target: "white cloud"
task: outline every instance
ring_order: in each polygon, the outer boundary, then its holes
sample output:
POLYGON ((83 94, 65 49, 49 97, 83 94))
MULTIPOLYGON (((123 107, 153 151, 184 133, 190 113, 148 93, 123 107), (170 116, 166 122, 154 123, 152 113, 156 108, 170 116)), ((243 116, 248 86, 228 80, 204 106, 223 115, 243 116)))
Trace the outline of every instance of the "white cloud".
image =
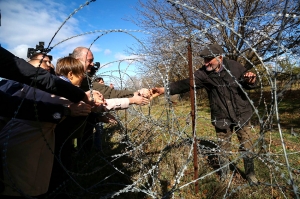
POLYGON ((104 51, 104 55, 110 55, 111 54, 111 50, 109 49, 105 49, 104 51))
POLYGON ((17 56, 23 58, 27 58, 23 56, 25 55, 26 57, 27 53, 29 47, 30 49, 30 46, 24 44, 20 44, 22 45, 19 45, 12 49, 11 52, 17 56))
MULTIPOLYGON (((46 48, 57 30, 72 11, 72 9, 61 3, 55 2, 52 0, 46 0, 42 1, 34 0, 29 1, 25 0, 12 1, 10 0, 0 0, 0 8, 6 8, 1 10, 2 20, 1 18, 0 37, 1 45, 20 57, 25 59, 27 56, 27 51, 28 47, 34 48, 39 41, 44 41, 46 48)), ((89 46, 88 38, 84 36, 74 38, 63 43, 54 48, 50 53, 57 58, 64 56, 66 56, 73 51, 73 49, 79 45, 82 46, 89 46)), ((74 17, 70 18, 64 25, 55 37, 50 47, 65 39, 78 34, 82 32, 79 27, 80 22, 74 17)), ((91 49, 95 51, 101 51, 95 44, 91 49)))

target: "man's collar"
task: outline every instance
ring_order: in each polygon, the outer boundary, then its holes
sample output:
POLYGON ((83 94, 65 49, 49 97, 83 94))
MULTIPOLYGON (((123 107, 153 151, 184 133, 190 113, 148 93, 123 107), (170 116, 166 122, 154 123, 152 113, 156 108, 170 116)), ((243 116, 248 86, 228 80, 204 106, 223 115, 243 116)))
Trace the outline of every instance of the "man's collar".
POLYGON ((219 73, 224 69, 224 65, 222 61, 220 69, 219 68, 218 72, 215 73, 219 73))

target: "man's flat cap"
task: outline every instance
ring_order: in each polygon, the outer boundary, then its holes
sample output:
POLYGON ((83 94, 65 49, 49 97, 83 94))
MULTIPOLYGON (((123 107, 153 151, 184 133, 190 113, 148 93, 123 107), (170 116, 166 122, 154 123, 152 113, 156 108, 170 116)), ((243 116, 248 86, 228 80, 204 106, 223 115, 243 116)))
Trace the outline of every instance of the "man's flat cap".
POLYGON ((207 58, 213 58, 223 54, 224 52, 221 46, 217 44, 209 44, 211 45, 207 45, 205 49, 200 52, 200 57, 207 58))

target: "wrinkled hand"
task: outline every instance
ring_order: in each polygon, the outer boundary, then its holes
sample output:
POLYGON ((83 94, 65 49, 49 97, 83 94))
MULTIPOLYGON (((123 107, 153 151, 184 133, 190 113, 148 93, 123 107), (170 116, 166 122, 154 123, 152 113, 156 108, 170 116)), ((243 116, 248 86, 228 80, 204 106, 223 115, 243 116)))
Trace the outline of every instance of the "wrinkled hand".
POLYGON ((146 98, 150 99, 149 98, 151 97, 151 93, 150 89, 143 88, 139 90, 138 89, 138 94, 143 97, 146 98))
POLYGON ((91 105, 87 104, 83 102, 78 102, 80 103, 74 103, 69 105, 69 108, 71 112, 71 116, 73 117, 80 116, 85 116, 89 115, 89 114, 91 111, 91 105))
POLYGON ((156 97, 162 94, 164 94, 165 90, 164 87, 154 87, 156 88, 152 88, 151 91, 151 99, 150 97, 151 100, 156 97))
POLYGON ((102 94, 98 91, 93 90, 91 94, 91 91, 87 91, 86 94, 88 98, 88 103, 93 106, 98 106, 106 103, 104 98, 102 94))
POLYGON ((250 84, 254 84, 256 81, 256 74, 255 74, 252 72, 248 72, 244 74, 245 83, 250 84))
POLYGON ((141 96, 138 92, 135 92, 133 97, 129 98, 130 103, 133 104, 141 105, 145 105, 149 103, 149 99, 146 98, 141 96))

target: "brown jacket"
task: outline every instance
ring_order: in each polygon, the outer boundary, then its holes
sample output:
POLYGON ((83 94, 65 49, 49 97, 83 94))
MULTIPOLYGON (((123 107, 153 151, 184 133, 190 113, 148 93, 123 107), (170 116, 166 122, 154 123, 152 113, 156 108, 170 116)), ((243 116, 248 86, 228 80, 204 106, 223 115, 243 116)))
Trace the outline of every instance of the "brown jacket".
MULTIPOLYGON (((98 82, 94 82, 93 84, 92 82, 92 89, 98 91, 103 95, 105 99, 116 98, 126 98, 131 97, 135 94, 134 93, 133 91, 123 90, 117 90, 113 89, 108 86, 103 84, 99 84, 98 82)), ((80 87, 82 89, 85 91, 87 91, 89 90, 90 78, 88 83, 88 78, 85 78, 82 83, 80 87)))
POLYGON ((134 93, 133 91, 125 90, 117 90, 113 89, 106 85, 95 82, 95 83, 91 84, 93 85, 93 89, 98 91, 103 95, 105 99, 116 98, 126 98, 131 97, 135 94, 134 93))

